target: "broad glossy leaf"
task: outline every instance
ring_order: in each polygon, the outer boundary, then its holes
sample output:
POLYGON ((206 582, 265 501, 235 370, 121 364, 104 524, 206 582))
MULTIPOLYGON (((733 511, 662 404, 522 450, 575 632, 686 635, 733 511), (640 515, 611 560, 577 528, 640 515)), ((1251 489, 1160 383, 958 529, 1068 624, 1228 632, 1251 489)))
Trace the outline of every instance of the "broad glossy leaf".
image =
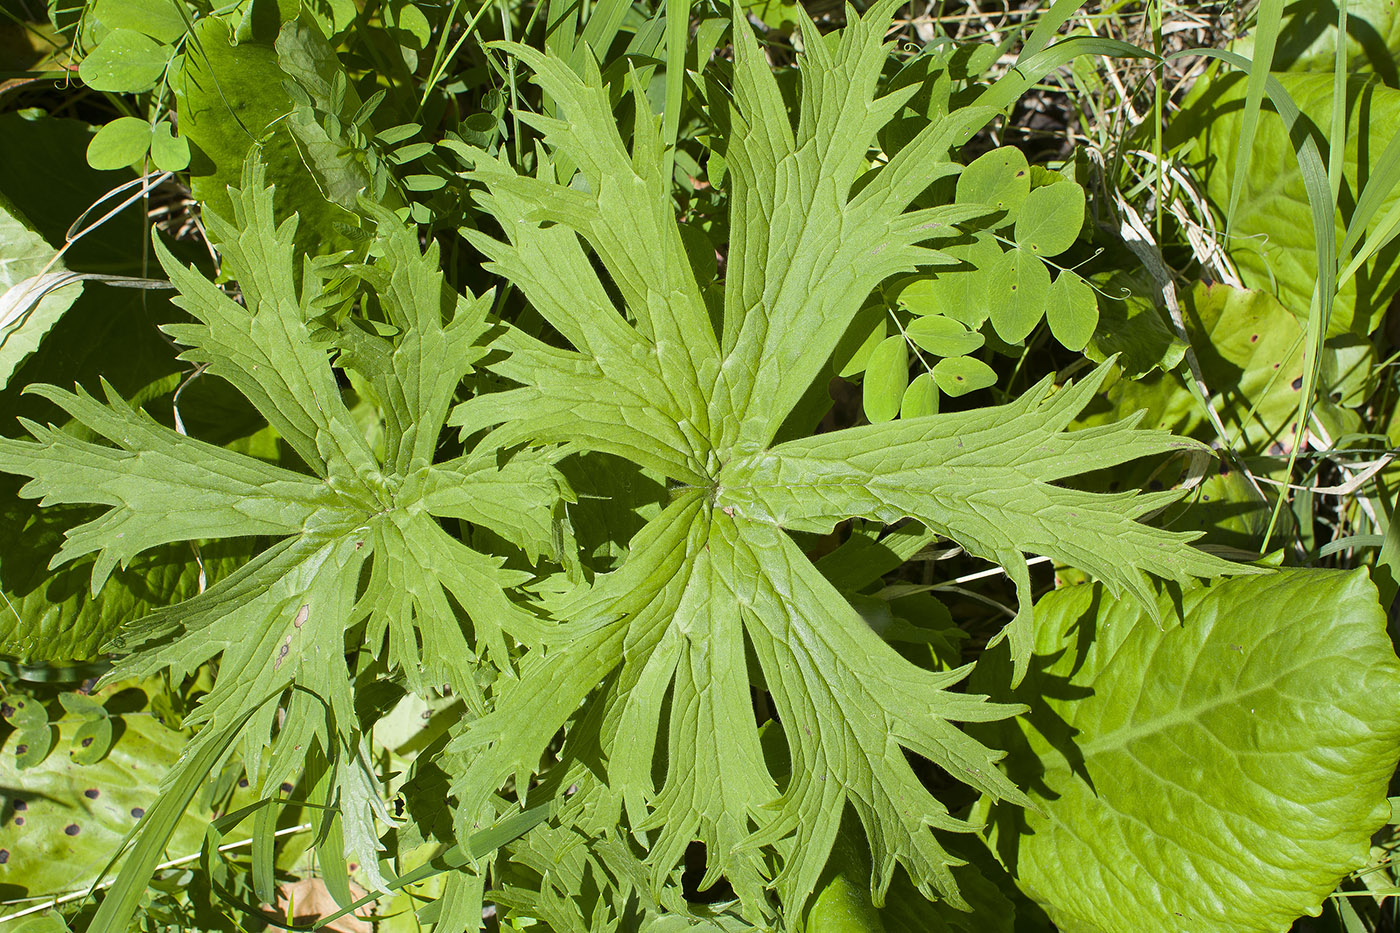
MULTIPOLYGON (((81 891, 95 880, 159 792, 161 780, 178 759, 190 737, 165 727, 146 711, 117 716, 120 735, 102 760, 84 766, 71 756, 81 719, 70 715, 57 722, 57 747, 36 767, 16 772, 14 748, 23 738, 13 733, 0 749, 0 795, 4 820, 0 827, 0 851, 7 854, 0 890, 6 898, 49 896, 81 891)), ((199 853, 209 817, 207 811, 187 813, 170 842, 171 858, 199 853)))
MULTIPOLYGON (((1293 444, 1292 424, 1302 383, 1302 326, 1269 294, 1218 285, 1198 285, 1185 295, 1186 325, 1217 414, 1235 444, 1234 451, 1257 476, 1276 471, 1293 444)), ((1231 465, 1221 465, 1224 472, 1211 475, 1172 518, 1173 527, 1210 533, 1217 543, 1257 552, 1272 511, 1257 488, 1231 465)), ((1119 380, 1107 391, 1105 402, 1083 420, 1089 425, 1113 420, 1123 413, 1142 411, 1148 424, 1209 442, 1218 436, 1180 371, 1119 380)), ((1351 414, 1326 397, 1316 407, 1323 425, 1334 425, 1351 414)), ((1147 482, 1145 472, 1129 470, 1116 477, 1121 483, 1147 482)), ((1323 359, 1336 365, 1341 351, 1330 348, 1323 359)), ((1288 528, 1292 513, 1285 509, 1282 520, 1288 528)), ((1331 428, 1337 435, 1353 429, 1331 428)))
MULTIPOLYGON (((0 540, 11 544, 0 550, 0 579, 5 601, 0 604, 0 652, 25 663, 82 661, 98 657, 102 646, 124 622, 198 592, 200 573, 194 550, 185 542, 164 546, 136 557, 127 569, 118 569, 98 596, 90 594, 91 558, 51 569, 49 565, 62 546, 64 532, 94 516, 88 507, 43 507, 20 497, 18 477, 0 480, 4 504, 0 508, 0 540)), ((20 396, 22 387, 35 383, 81 384, 99 391, 101 378, 110 379, 125 395, 149 405, 153 412, 168 414, 180 364, 156 325, 175 313, 161 293, 93 286, 89 286, 55 326, 36 353, 23 363, 0 398, 0 412, 12 432, 18 430, 17 416, 65 421, 63 411, 32 394, 20 396)), ((212 379, 191 382, 183 396, 187 427, 191 433, 222 445, 256 432, 262 423, 248 406, 229 405, 219 393, 206 391, 212 379), (207 420, 197 413, 208 410, 212 417, 207 420)), ((215 582, 252 554, 251 541, 205 542, 199 550, 207 583, 215 582)))
MULTIPOLYGON (((870 871, 869 853, 855 827, 847 825, 838 833, 821 886, 806 919, 806 929, 811 933, 871 933, 884 930, 879 909, 872 903, 867 879, 870 871)), ((947 929, 936 923, 931 928, 938 930, 947 929)))
POLYGON ((277 217, 300 216, 298 247, 304 253, 328 252, 351 245, 340 225, 357 226, 356 216, 326 199, 302 159, 285 120, 295 107, 282 84, 289 76, 278 67, 278 57, 270 39, 251 38, 234 46, 228 24, 220 17, 206 17, 197 22, 182 71, 171 80, 178 106, 181 133, 191 147, 190 177, 193 194, 213 213, 230 218, 234 209, 227 190, 241 186, 245 159, 256 144, 259 159, 275 187, 277 217))
MULTIPOLYGON (((1337 5, 1329 0, 1294 0, 1287 5, 1273 61, 1275 71, 1332 73, 1335 60, 1337 29, 1337 5)), ((1373 73, 1391 88, 1400 86, 1397 63, 1400 59, 1400 11, 1392 0, 1348 0, 1347 73, 1373 73)), ((1255 35, 1252 31, 1230 47, 1252 59, 1255 35)))
POLYGON ((1155 288, 1128 274, 1120 271, 1094 278, 1098 287, 1098 324, 1084 351, 1087 358, 1099 363, 1115 355, 1119 365, 1131 378, 1136 379, 1156 369, 1174 370, 1183 359, 1186 345, 1169 327, 1162 311, 1154 302, 1155 288))
POLYGON ((1400 671, 1368 573, 1286 569, 1267 576, 1188 585, 1176 596, 1164 593, 1156 605, 1166 619, 1180 609, 1182 621, 1160 628, 1140 609, 1113 599, 1096 585, 1055 591, 1040 602, 1032 674, 1016 695, 1041 698, 1030 715, 1001 731, 1022 733, 1007 764, 1009 775, 1030 788, 1037 810, 995 810, 996 845, 1026 890, 1045 906, 1060 928, 1090 931, 1285 931, 1300 913, 1316 914, 1340 878, 1366 862, 1371 834, 1389 817, 1386 789, 1396 762, 1400 715, 1391 699, 1400 685, 1400 671))
POLYGON ((68 36, 59 31, 42 8, 8 8, 10 14, 0 26, 0 70, 8 74, 0 80, 0 90, 8 91, 44 78, 59 79, 64 78, 72 59, 71 43, 68 36))
MULTIPOLYGON (((308 106, 304 97, 294 101, 295 109, 288 119, 288 126, 306 165, 326 199, 350 211, 355 210, 360 192, 386 207, 395 208, 403 205, 397 191, 378 182, 368 163, 366 148, 343 134, 346 124, 353 123, 362 103, 334 49, 309 15, 287 22, 278 34, 275 45, 279 69, 294 80, 311 102, 308 106)), ((373 123, 366 117, 359 128, 367 137, 374 136, 373 123)))
POLYGON ((41 291, 45 283, 39 277, 44 271, 61 272, 65 268, 61 262, 52 262, 57 252, 30 225, 26 218, 0 192, 0 389, 4 388, 19 365, 35 351, 45 336, 72 304, 85 287, 80 281, 49 291, 41 291), (30 295, 43 294, 36 303, 30 295))
MULTIPOLYGON (((71 226, 112 188, 133 178, 131 171, 97 171, 87 164, 85 151, 97 129, 79 120, 6 113, 0 115, 0 163, 6 167, 0 174, 0 190, 46 241, 56 249, 63 244, 71 226)), ((145 276, 151 271, 142 267, 140 254, 131 245, 146 234, 140 210, 126 210, 71 244, 63 259, 70 269, 145 276)))
MULTIPOLYGON (((1260 291, 1243 291, 1219 284, 1197 286, 1186 296, 1188 333, 1195 348, 1205 382, 1213 396, 1220 416, 1232 435, 1244 438, 1240 451, 1253 455, 1286 450, 1293 443, 1287 433, 1296 413, 1302 373, 1302 327, 1272 296, 1260 291)), ((1179 374, 1173 373, 1119 381, 1107 393, 1119 414, 1145 409, 1148 424, 1183 434, 1214 438, 1202 411, 1179 374)))
MULTIPOLYGON (((1306 321, 1318 272, 1309 207, 1293 150, 1281 121, 1270 112, 1260 120, 1251 167, 1244 184, 1227 248, 1246 287, 1273 292, 1292 315, 1306 321)), ((1357 76, 1347 84, 1347 136, 1336 238, 1341 243, 1349 214, 1361 194, 1364 181, 1380 170, 1379 159, 1400 126, 1400 90, 1357 76)), ((1244 90, 1243 74, 1231 73, 1211 80, 1175 121, 1174 132, 1195 136, 1202 147, 1207 194, 1218 211, 1228 203, 1244 90)), ((1400 245, 1392 243, 1374 257, 1338 292, 1327 334, 1332 336, 1349 331, 1365 337, 1380 324, 1381 314, 1400 287, 1400 245)), ((1329 126, 1332 112, 1332 75, 1284 73, 1276 76, 1315 128, 1329 126)), ((1400 188, 1386 194, 1370 224, 1372 230, 1400 200, 1400 188)))

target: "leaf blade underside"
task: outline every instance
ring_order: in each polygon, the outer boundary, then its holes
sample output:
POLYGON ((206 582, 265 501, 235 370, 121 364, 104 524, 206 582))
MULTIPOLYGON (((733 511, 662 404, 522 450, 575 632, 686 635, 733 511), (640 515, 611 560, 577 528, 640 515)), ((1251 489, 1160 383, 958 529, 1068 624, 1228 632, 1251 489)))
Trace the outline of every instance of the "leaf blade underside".
POLYGON ((991 113, 970 108, 928 127, 882 167, 867 157, 878 132, 914 90, 872 99, 890 47, 881 42, 895 5, 888 0, 850 22, 833 48, 803 16, 806 53, 796 128, 747 24, 736 18, 732 132, 724 153, 731 177, 731 236, 720 322, 712 326, 688 263, 665 185, 658 183, 659 123, 640 100, 629 154, 596 63, 584 59, 580 74, 553 58, 510 43, 498 46, 526 63, 567 120, 521 115, 545 136, 532 178, 482 151, 472 152, 478 203, 500 223, 501 236, 461 231, 569 345, 557 347, 509 327, 500 342, 512 353, 489 368, 520 387, 466 401, 449 418, 467 436, 490 430, 484 443, 549 445, 620 456, 671 480, 671 504, 633 537, 620 568, 554 608, 560 641, 524 660, 518 680, 499 683, 491 713, 459 731, 449 748, 460 759, 458 830, 511 778, 521 795, 559 729, 591 734, 599 749, 583 764, 621 798, 632 832, 649 840, 652 880, 668 875, 691 837, 706 843, 707 881, 727 876, 755 920, 767 914, 761 887, 776 886, 786 910, 799 912, 816 883, 847 802, 861 818, 873 851, 872 888, 880 897, 901 863, 923 890, 961 903, 949 866, 960 864, 929 829, 967 830, 914 778, 905 749, 941 764, 953 777, 1002 799, 1023 799, 993 766, 997 756, 953 725, 1017 712, 950 689, 967 673, 920 670, 886 645, 779 527, 814 529, 862 514, 886 522, 913 515, 1008 567, 1021 592, 1024 611, 1011 633, 1019 653, 1028 657, 1029 581, 1023 550, 1067 555, 1135 593, 1147 593, 1142 571, 1177 579, 1231 568, 1135 520, 1177 494, 1093 496, 1050 485, 1093 466, 1195 445, 1125 423, 1100 432, 1063 433, 1102 379, 1102 370, 1047 402, 1049 381, 1004 408, 961 416, 931 416, 832 435, 863 481, 892 466, 881 462, 880 445, 895 442, 910 456, 887 503, 783 489, 789 473, 821 463, 823 438, 767 447, 822 368, 871 290, 885 277, 944 259, 922 243, 958 234, 955 223, 987 212, 980 204, 907 209, 932 182, 958 170, 946 152, 991 113), (761 756, 749 687, 772 691, 791 762, 791 778, 781 782, 761 756), (993 420, 972 444, 956 488, 919 490, 959 431, 970 438, 980 417, 993 420), (1130 533, 1136 550, 1123 570, 1074 543, 1076 524, 1081 534, 1130 533), (772 494, 758 494, 756 475, 766 461, 777 479, 772 494), (979 493, 1000 504, 1004 521, 977 515, 979 493), (1042 512, 1041 535, 1003 526, 1042 512), (1027 454, 1014 432, 1034 428, 1039 444, 1027 454), (579 175, 555 179, 554 152, 579 175), (1016 483, 1031 483, 1032 501, 1018 505, 1016 483), (1098 510, 1099 521, 1074 523, 1076 510, 1098 510))

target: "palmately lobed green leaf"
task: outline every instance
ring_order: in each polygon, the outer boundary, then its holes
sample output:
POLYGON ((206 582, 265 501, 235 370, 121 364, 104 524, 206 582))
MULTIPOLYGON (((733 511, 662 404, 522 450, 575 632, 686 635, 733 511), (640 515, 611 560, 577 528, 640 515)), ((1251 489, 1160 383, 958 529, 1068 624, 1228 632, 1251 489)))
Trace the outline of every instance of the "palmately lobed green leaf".
POLYGON ((77 394, 38 385, 29 390, 53 402, 114 447, 83 441, 56 429, 25 422, 39 444, 0 440, 0 469, 36 476, 20 490, 23 496, 42 499, 41 504, 100 504, 112 507, 99 518, 70 530, 53 566, 96 552, 91 589, 99 592, 116 564, 126 567, 134 556, 162 543, 254 535, 280 536, 299 533, 337 505, 333 491, 307 477, 182 435, 127 404, 108 386, 106 406, 80 390, 77 394))
MULTIPOLYGON (((466 299, 445 290, 436 249, 420 252, 415 235, 385 211, 377 261, 348 271, 368 281, 398 336, 360 340, 354 348, 385 409, 387 451, 378 459, 342 398, 327 346, 313 339, 308 321, 320 312, 315 277, 297 284, 294 219, 277 224, 261 167, 250 167, 231 222, 206 214, 242 293, 242 305, 192 269, 182 268, 157 241, 157 251, 194 322, 166 327, 193 360, 242 391, 310 471, 305 474, 185 437, 110 392, 107 403, 50 387, 35 388, 91 432, 92 440, 29 423, 34 441, 0 440, 0 469, 33 477, 23 493, 52 502, 108 506, 100 517, 71 531, 58 561, 97 553, 92 586, 99 588, 113 569, 156 544, 258 536, 275 540, 252 560, 196 596, 129 624, 110 646, 124 654, 107 680, 168 670, 178 679, 221 656, 216 682, 189 721, 206 725, 193 742, 200 750, 242 732, 250 770, 257 772, 286 688, 295 687, 296 727, 278 729, 267 780, 274 787, 311 755, 326 759, 325 802, 336 803, 350 849, 378 886, 377 833, 370 808, 383 809, 359 748, 361 727, 346 656, 346 635, 362 625, 369 650, 422 695, 450 689, 482 713, 481 670, 510 670, 517 644, 543 641, 543 624, 507 594, 532 574, 504 568, 505 558, 481 553, 446 532, 437 517, 468 520, 537 556, 559 559, 564 542, 555 513, 567 488, 548 453, 525 451, 515 458, 493 448, 432 465, 453 393, 484 349, 489 299, 466 299)), ((179 768, 170 780, 191 779, 179 768)))
POLYGON ((995 766, 998 756, 955 725, 1001 719, 1019 709, 954 690, 967 669, 936 673, 917 667, 888 646, 787 535, 787 530, 823 531, 858 515, 889 523, 912 516, 1009 569, 1022 596, 1022 612, 1011 630, 1023 672, 1030 645, 1030 586, 1024 551, 1048 553, 1098 572, 1115 586, 1148 598, 1145 573, 1177 579, 1234 569, 1188 546, 1189 537, 1155 530, 1136 521, 1178 494, 1093 496, 1055 484, 1085 471, 1197 445, 1125 423, 1089 432, 1064 433, 1101 381, 1103 371, 1052 396, 1049 380, 1002 408, 877 425, 771 445, 879 281, 948 258, 923 244, 958 235, 956 223, 988 212, 984 204, 907 209, 931 183, 958 170, 946 157, 954 141, 991 115, 971 108, 933 124, 873 171, 870 146, 915 88, 873 99, 889 49, 882 40, 895 3, 885 0, 828 43, 806 17, 797 127, 747 24, 736 16, 733 98, 724 155, 731 177, 731 237, 720 319, 712 324, 689 265, 660 166, 659 128, 636 88, 631 152, 621 139, 599 68, 585 57, 580 73, 551 56, 509 43, 565 118, 525 116, 546 138, 533 178, 482 151, 472 152, 478 203, 500 223, 501 239, 473 229, 462 231, 570 346, 555 346, 510 327, 499 341, 510 355, 489 368, 520 387, 466 401, 449 421, 487 446, 529 444, 622 457, 671 481, 671 504, 637 532, 620 567, 551 607, 561 622, 548 645, 524 659, 518 680, 498 681, 489 714, 462 726, 449 749, 459 759, 457 829, 465 833, 491 797, 511 779, 521 799, 550 744, 564 728, 566 773, 606 783, 633 833, 646 841, 653 894, 694 839, 706 844, 706 884, 725 876, 755 923, 770 915, 764 889, 775 886, 787 912, 796 917, 815 887, 848 804, 863 825, 872 853, 871 886, 878 902, 901 864, 925 894, 963 904, 951 868, 960 863, 930 829, 969 831, 917 778, 906 755, 913 752, 995 799, 1026 800, 995 766), (786 779, 763 752, 750 694, 755 686, 771 695, 790 765, 786 779), (580 166, 576 177, 556 177, 556 164, 580 166))
POLYGON ((1025 673, 1032 637, 1031 591, 1024 552, 1048 555, 1093 574, 1116 593, 1129 592, 1153 613, 1156 606, 1147 573, 1181 582, 1195 576, 1260 572, 1185 546, 1199 534, 1163 531, 1137 521, 1181 496, 1181 492, 1097 494, 1057 485, 1056 481, 1159 453, 1203 450, 1196 442, 1160 431, 1140 430, 1134 417, 1088 430, 1063 430, 1092 398, 1109 370, 1106 363, 1083 380, 1052 394, 1049 378, 1005 406, 843 430, 786 443, 727 466, 714 495, 721 506, 782 528, 826 534, 839 522, 855 515, 891 524, 910 517, 960 543, 969 553, 1002 564, 1017 585, 1020 612, 1009 628, 1017 681, 1025 673))

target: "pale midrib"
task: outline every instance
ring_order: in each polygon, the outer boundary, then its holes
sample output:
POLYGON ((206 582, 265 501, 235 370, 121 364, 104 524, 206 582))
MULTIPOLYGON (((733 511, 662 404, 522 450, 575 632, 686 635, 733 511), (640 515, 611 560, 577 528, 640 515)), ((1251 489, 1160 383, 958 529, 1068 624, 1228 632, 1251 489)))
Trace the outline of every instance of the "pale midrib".
MULTIPOLYGON (((1277 689, 1278 684, 1302 669, 1301 665, 1280 672, 1271 682, 1232 694, 1224 695, 1216 700, 1149 720, 1136 726, 1118 729, 1107 735, 1079 746, 1079 750, 1086 760, 1101 752, 1125 750, 1132 741, 1183 726, 1189 726, 1205 714, 1223 707, 1241 705, 1246 698, 1268 691, 1277 689)), ((1058 764, 1053 770, 1068 770, 1058 764)), ((1071 727, 1076 726, 1077 722, 1070 722, 1071 727)))

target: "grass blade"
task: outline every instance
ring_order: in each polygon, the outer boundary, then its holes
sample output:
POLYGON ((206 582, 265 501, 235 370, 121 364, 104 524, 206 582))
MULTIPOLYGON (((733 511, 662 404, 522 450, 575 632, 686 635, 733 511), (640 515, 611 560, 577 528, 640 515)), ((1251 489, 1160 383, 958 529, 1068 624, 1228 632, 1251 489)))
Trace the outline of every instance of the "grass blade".
POLYGON ((1347 44, 1345 40, 1348 15, 1348 0, 1338 0, 1338 37, 1334 60, 1333 106, 1328 138, 1329 145, 1328 177, 1333 203, 1337 202, 1342 180, 1345 159, 1347 116, 1347 44))
MULTIPOLYGON (((1120 40, 1091 36, 1076 36, 1061 41, 1021 60, 1009 71, 990 86, 972 103, 976 106, 1000 110, 1011 105, 1046 75, 1082 55, 1131 58, 1157 58, 1152 52, 1120 40)), ((978 130, 980 126, 959 133, 957 141, 960 145, 978 130)))
MULTIPOLYGON (((1312 214, 1318 278, 1308 316, 1303 379, 1300 394, 1295 441, 1291 449, 1286 475, 1291 477, 1305 434, 1315 397, 1325 339, 1337 288, 1335 207, 1328 181, 1327 169, 1322 160, 1315 133, 1306 132, 1301 113, 1290 95, 1274 77, 1266 75, 1265 90, 1284 124, 1293 143, 1312 214)), ((1213 49, 1192 49, 1172 54, 1171 59, 1193 55, 1203 55, 1217 59, 1247 72, 1252 72, 1253 63, 1236 53, 1213 49)), ((1278 500, 1261 548, 1266 550, 1279 514, 1286 500, 1282 495, 1278 500)))
POLYGON ((160 858, 181 817, 206 777, 234 743, 243 727, 265 704, 259 703, 252 707, 215 738, 199 743, 193 754, 180 765, 173 778, 142 818, 135 831, 136 839, 129 856, 88 927, 96 931, 123 931, 129 928, 160 858))
MULTIPOLYGON (((556 802, 551 802, 513 813, 492 826, 472 835, 465 849, 460 845, 453 846, 441 855, 416 869, 388 882, 387 888, 391 892, 434 876, 459 869, 487 856, 546 820, 555 812, 556 802)), ((383 896, 376 892, 371 892, 337 911, 321 918, 314 926, 320 928, 383 896)))
POLYGON ((1017 58, 1018 64, 1045 49, 1060 27, 1084 5, 1085 0, 1055 0, 1050 7, 1036 22, 1029 37, 1024 44, 1017 58))
POLYGON ((685 61, 689 34, 690 0, 666 0, 666 95, 663 119, 663 144, 665 149, 663 177, 670 179, 672 173, 686 73, 685 61))
POLYGON ((584 46, 590 47, 599 61, 608 61, 608 50, 616 36, 630 6, 629 0, 600 0, 594 7, 582 33, 582 42, 576 45, 570 63, 576 72, 582 73, 582 55, 584 46))
POLYGON ((1231 226, 1231 220, 1235 215, 1245 176, 1249 167, 1267 80, 1271 69, 1282 17, 1283 0, 1261 0, 1256 21, 1253 68, 1249 69, 1239 143, 1236 153, 1230 196, 1226 212, 1227 234, 1231 226))

